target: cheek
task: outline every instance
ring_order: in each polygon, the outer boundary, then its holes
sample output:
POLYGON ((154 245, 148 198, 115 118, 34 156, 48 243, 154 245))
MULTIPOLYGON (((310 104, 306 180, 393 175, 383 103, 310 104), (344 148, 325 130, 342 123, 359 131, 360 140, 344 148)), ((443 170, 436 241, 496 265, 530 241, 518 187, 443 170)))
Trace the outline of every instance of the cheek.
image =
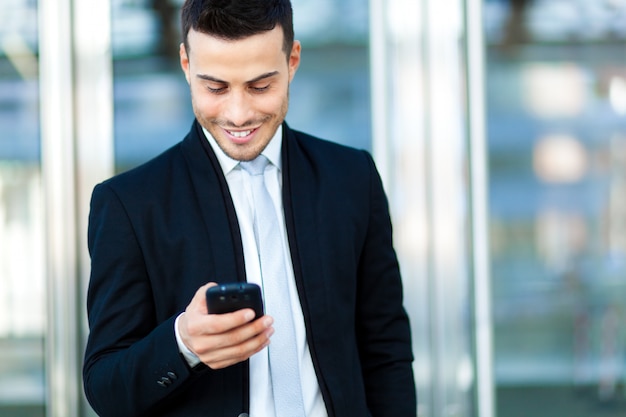
POLYGON ((266 114, 271 114, 273 115, 282 113, 286 102, 286 95, 282 94, 276 94, 268 95, 270 94, 260 97, 255 100, 255 107, 257 111, 266 114))
POLYGON ((195 112, 202 114, 205 117, 209 117, 216 116, 220 111, 220 105, 218 100, 202 91, 196 91, 192 93, 192 100, 195 112))

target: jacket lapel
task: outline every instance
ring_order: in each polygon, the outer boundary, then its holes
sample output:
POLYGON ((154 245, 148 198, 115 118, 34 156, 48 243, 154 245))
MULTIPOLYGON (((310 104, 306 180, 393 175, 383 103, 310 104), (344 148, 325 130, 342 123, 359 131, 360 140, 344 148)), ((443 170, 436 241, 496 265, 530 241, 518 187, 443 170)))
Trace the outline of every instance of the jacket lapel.
POLYGON ((284 124, 282 157, 284 170, 283 177, 283 200, 287 230, 295 278, 307 328, 311 328, 312 318, 327 311, 327 299, 325 295, 329 289, 330 283, 324 279, 323 263, 321 257, 319 236, 324 226, 318 215, 317 207, 318 203, 319 180, 316 174, 316 166, 300 145, 295 134, 284 124))
MULTIPOLYGON (((246 280, 242 243, 235 210, 229 190, 221 168, 213 151, 207 141, 198 123, 195 121, 189 134, 183 141, 181 146, 184 157, 187 162, 193 187, 200 203, 202 219, 210 241, 210 255, 213 259, 215 280, 220 282, 241 281, 246 280)), ((203 227, 199 223, 198 227, 203 227)))

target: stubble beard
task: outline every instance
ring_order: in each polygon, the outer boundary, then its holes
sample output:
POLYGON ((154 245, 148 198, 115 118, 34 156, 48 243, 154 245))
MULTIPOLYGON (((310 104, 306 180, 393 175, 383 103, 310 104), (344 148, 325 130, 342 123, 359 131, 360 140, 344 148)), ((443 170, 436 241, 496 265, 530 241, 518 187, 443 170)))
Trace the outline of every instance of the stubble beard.
POLYGON ((237 125, 225 119, 215 118, 205 119, 194 106, 194 111, 196 118, 201 125, 212 135, 220 149, 230 158, 239 161, 251 161, 261 154, 270 142, 277 130, 284 120, 288 111, 289 99, 289 90, 275 119, 275 125, 265 138, 255 138, 254 142, 246 145, 237 145, 232 143, 228 138, 224 137, 223 129, 243 129, 256 126, 263 127, 272 122, 273 116, 269 114, 246 122, 240 125, 237 125))

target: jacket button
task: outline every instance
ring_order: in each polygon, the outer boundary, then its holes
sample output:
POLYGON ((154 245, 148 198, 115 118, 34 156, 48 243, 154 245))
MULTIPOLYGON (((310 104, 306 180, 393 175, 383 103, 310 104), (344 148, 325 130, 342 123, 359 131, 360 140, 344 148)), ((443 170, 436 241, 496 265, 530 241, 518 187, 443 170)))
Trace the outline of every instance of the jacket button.
POLYGON ((237 417, 249 417, 249 414, 247 413, 242 413, 237 417))
POLYGON ((167 374, 170 379, 175 380, 178 378, 176 374, 173 372, 168 372, 167 374))

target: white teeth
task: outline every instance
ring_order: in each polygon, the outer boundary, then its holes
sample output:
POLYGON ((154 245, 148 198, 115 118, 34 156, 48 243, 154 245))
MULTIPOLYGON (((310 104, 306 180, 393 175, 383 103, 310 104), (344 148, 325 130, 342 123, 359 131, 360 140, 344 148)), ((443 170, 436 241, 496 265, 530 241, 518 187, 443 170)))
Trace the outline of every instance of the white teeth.
POLYGON ((229 135, 230 134, 235 137, 242 138, 247 136, 251 134, 252 130, 247 130, 249 131, 229 131, 229 135))

